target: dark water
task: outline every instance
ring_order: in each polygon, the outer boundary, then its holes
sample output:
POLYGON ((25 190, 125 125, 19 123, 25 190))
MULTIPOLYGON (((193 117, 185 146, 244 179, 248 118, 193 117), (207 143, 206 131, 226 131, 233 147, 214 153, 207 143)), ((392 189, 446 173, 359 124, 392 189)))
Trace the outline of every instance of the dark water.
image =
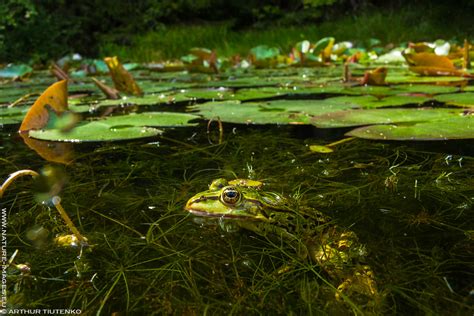
POLYGON ((75 146, 76 159, 67 166, 46 162, 25 146, 20 138, 4 130, 0 166, 4 179, 10 173, 20 169, 44 170, 50 166, 66 181, 58 194, 66 211, 91 245, 80 254, 80 248, 56 246, 53 241, 54 236, 70 233, 54 208, 38 203, 38 193, 46 189, 27 177, 20 179, 9 188, 2 199, 2 207, 8 214, 8 256, 18 249, 14 264, 28 264, 31 272, 20 272, 18 267, 10 266, 8 272, 8 300, 10 308, 75 308, 91 314, 99 312, 106 315, 116 312, 135 315, 156 314, 254 314, 258 315, 285 314, 346 314, 358 309, 357 304, 333 303, 334 290, 323 281, 324 275, 314 263, 299 258, 285 241, 275 236, 263 237, 248 231, 224 232, 216 221, 208 223, 197 220, 182 209, 191 195, 204 190, 215 177, 264 179, 269 190, 298 198, 302 204, 316 208, 333 218, 339 225, 353 230, 367 247, 367 262, 374 270, 378 287, 384 298, 375 311, 382 314, 472 315, 474 252, 473 245, 474 163, 472 142, 421 143, 378 142, 355 140, 338 146, 333 154, 309 153, 307 145, 328 143, 340 136, 308 127, 249 126, 224 124, 223 144, 217 144, 217 129, 207 134, 203 123, 195 127, 169 131, 161 138, 138 141, 75 146), (293 266, 282 274, 276 271, 289 263, 293 266))

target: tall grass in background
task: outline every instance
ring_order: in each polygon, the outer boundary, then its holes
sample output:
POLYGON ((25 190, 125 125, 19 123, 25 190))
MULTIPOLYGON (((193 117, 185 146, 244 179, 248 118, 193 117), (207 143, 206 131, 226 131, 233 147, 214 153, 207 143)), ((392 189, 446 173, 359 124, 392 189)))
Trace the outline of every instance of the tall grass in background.
POLYGON ((125 60, 132 60, 138 62, 146 62, 177 58, 187 54, 191 47, 202 47, 215 49, 220 56, 228 56, 236 54, 246 55, 251 48, 263 44, 278 47, 284 51, 288 51, 295 43, 304 39, 315 41, 323 37, 332 36, 338 41, 352 41, 359 45, 363 45, 369 38, 377 38, 385 44, 392 43, 396 45, 410 41, 432 41, 438 38, 461 41, 474 33, 474 24, 447 23, 439 18, 440 13, 433 10, 428 10, 422 19, 418 10, 405 9, 395 11, 380 11, 363 13, 355 16, 349 15, 319 24, 291 26, 270 26, 263 28, 234 31, 229 23, 216 23, 210 24, 165 26, 160 30, 133 36, 129 45, 111 44, 105 37, 100 49, 101 56, 116 55, 125 60))

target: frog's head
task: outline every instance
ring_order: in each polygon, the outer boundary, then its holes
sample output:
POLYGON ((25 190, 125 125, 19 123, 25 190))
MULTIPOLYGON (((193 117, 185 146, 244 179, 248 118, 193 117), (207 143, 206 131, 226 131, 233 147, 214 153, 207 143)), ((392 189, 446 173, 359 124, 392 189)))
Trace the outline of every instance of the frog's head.
POLYGON ((278 203, 281 198, 278 194, 263 192, 259 190, 260 186, 244 180, 240 179, 228 182, 227 180, 221 178, 213 181, 209 187, 209 190, 201 192, 189 199, 185 207, 186 210, 198 216, 228 218, 248 220, 267 220, 271 211, 278 203))

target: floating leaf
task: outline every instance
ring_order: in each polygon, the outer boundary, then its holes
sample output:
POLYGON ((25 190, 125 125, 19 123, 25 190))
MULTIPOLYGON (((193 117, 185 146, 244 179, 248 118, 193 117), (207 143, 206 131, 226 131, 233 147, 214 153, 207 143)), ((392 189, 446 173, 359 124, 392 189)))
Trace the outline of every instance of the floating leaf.
POLYGON ((474 107, 474 93, 472 92, 465 92, 463 93, 458 93, 439 95, 434 97, 435 100, 440 102, 444 102, 448 105, 452 105, 464 107, 474 107))
POLYGON ((112 141, 137 139, 159 135, 163 132, 155 128, 136 126, 113 126, 103 121, 98 121, 84 122, 78 125, 70 131, 66 133, 57 129, 41 130, 37 130, 31 131, 29 135, 34 138, 44 140, 79 143, 80 142, 93 142, 112 141))
POLYGON ((415 122, 415 123, 430 121, 456 118, 462 115, 462 110, 453 109, 431 108, 402 108, 392 109, 386 108, 384 109, 372 109, 366 110, 360 109, 341 111, 323 114, 313 117, 313 124, 318 127, 323 128, 336 128, 375 124, 385 124, 415 122))
POLYGON ((16 124, 20 124, 22 121, 25 115, 28 111, 29 107, 22 106, 18 106, 12 107, 1 106, 0 109, 0 128, 2 124, 3 125, 16 124))
POLYGON ((126 115, 114 116, 108 117, 101 121, 106 123, 111 126, 142 126, 165 127, 194 126, 195 125, 188 122, 201 117, 195 115, 186 113, 170 112, 145 112, 143 113, 133 113, 126 115))
POLYGON ((205 118, 212 119, 219 117, 221 121, 225 122, 249 124, 309 124, 312 115, 316 115, 346 109, 353 108, 357 106, 348 102, 337 102, 329 100, 279 100, 273 101, 254 103, 241 103, 237 101, 211 102, 200 104, 190 107, 190 109, 199 110, 195 113, 201 115, 205 118))
POLYGON ((358 128, 347 133, 345 135, 368 139, 387 140, 437 140, 460 139, 474 139, 474 115, 466 115, 464 116, 450 117, 449 119, 411 124, 385 125, 376 125, 358 128))
POLYGON ((161 134, 163 132, 155 128, 149 128, 150 126, 157 127, 168 127, 191 126, 196 124, 188 123, 191 120, 200 118, 195 115, 185 113, 165 112, 148 112, 146 113, 132 113, 128 115, 114 116, 95 121, 82 122, 70 131, 64 132, 58 129, 49 129, 30 132, 30 136, 39 139, 46 140, 70 142, 86 142, 109 141, 144 138, 161 134))
POLYGON ((112 57, 108 57, 104 58, 104 62, 106 63, 108 67, 113 81, 116 89, 119 91, 134 95, 139 96, 143 94, 142 90, 140 88, 133 78, 133 77, 123 66, 118 60, 116 56, 112 57))
POLYGON ((234 94, 234 98, 241 101, 261 99, 280 97, 287 95, 289 90, 279 87, 263 87, 259 88, 240 89, 234 94))
POLYGON ((420 105, 429 100, 430 98, 422 96, 399 95, 395 95, 382 98, 378 98, 369 94, 364 96, 348 96, 334 97, 326 99, 327 102, 345 103, 348 104, 356 105, 361 108, 370 108, 391 107, 411 104, 412 105, 420 105))
MULTIPOLYGON (((191 101, 191 98, 187 96, 183 93, 177 93, 162 93, 156 94, 146 95, 142 97, 123 97, 117 100, 111 100, 109 99, 100 101, 92 105, 96 108, 107 106, 114 106, 137 105, 145 105, 168 104, 184 101, 191 101)), ((81 108, 81 111, 88 111, 89 107, 85 108, 81 108)), ((78 111, 75 107, 71 107, 74 111, 78 111)))
POLYGON ((331 148, 326 146, 320 145, 310 145, 309 147, 310 151, 320 153, 332 153, 334 150, 331 148))
POLYGON ((23 64, 17 65, 11 64, 6 67, 2 69, 0 69, 0 78, 9 78, 13 79, 17 78, 21 78, 31 73, 33 70, 30 66, 23 64))
POLYGON ((412 83, 413 84, 423 83, 427 84, 430 83, 436 84, 445 83, 457 83, 462 84, 466 82, 466 78, 462 77, 448 76, 415 76, 410 74, 394 73, 388 73, 386 80, 388 84, 412 83))
POLYGON ((233 96, 233 91, 228 89, 223 88, 220 88, 216 89, 183 89, 179 90, 176 94, 181 94, 182 93, 185 97, 193 99, 199 99, 218 100, 222 100, 229 99, 233 96))
POLYGON ((450 59, 445 56, 440 56, 433 53, 422 52, 424 53, 412 54, 407 53, 403 55, 408 63, 410 71, 423 75, 428 76, 461 76, 466 75, 466 73, 457 69, 454 65, 450 59))

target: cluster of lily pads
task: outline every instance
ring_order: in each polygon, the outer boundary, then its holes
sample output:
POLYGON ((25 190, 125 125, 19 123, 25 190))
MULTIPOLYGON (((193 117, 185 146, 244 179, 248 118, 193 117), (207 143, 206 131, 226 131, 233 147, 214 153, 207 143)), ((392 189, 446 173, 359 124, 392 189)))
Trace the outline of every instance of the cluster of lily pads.
MULTIPOLYGON (((196 48, 178 61, 149 64, 120 64, 115 58, 103 61, 68 58, 58 61, 55 67, 66 74, 69 89, 68 107, 60 111, 43 104, 49 121, 39 128, 28 129, 28 137, 42 140, 72 142, 121 140, 156 136, 163 132, 162 128, 190 126, 203 119, 239 124, 307 124, 322 128, 351 128, 346 135, 370 139, 419 140, 474 139, 473 111, 474 107, 474 88, 471 84, 470 58, 474 53, 471 45, 466 42, 463 47, 444 42, 410 44, 408 48, 385 49, 376 43, 371 51, 355 48, 348 42, 335 43, 334 38, 324 38, 317 42, 303 41, 295 45, 289 54, 283 56, 279 49, 263 46, 254 47, 246 57, 218 58, 214 51, 196 48), (89 75, 97 76, 100 85, 114 85, 118 93, 114 100, 109 94, 105 97, 99 92, 104 90, 89 79, 89 75), (125 107, 127 114, 115 115, 103 115, 125 107), (110 60, 116 64, 111 69, 110 60), (112 78, 106 74, 110 70, 112 78), (79 120, 77 114, 83 114, 79 120)), ((4 78, 0 87, 0 116, 2 125, 19 125, 29 110, 34 99, 55 80, 52 74, 59 77, 55 71, 35 70, 25 65, 9 65, 0 70, 0 77, 4 78)))

